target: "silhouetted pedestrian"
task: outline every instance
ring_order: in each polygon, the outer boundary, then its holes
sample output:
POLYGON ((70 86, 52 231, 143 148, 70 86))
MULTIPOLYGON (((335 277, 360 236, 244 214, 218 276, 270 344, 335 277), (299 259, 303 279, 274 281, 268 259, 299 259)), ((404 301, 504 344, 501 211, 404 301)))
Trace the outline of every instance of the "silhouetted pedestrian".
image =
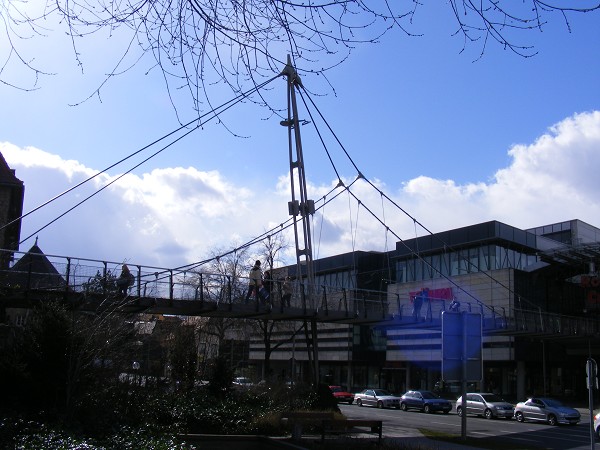
POLYGON ((284 281, 282 285, 282 296, 281 300, 283 306, 290 306, 290 302, 292 294, 292 285, 291 278, 290 276, 286 276, 284 281))
POLYGON ((259 291, 262 286, 262 272, 260 268, 261 264, 260 260, 256 260, 254 265, 250 271, 249 274, 248 290, 245 299, 245 303, 247 303, 253 293, 255 296, 259 296, 259 291))
POLYGON ((120 276, 116 279, 116 284, 121 295, 126 296, 128 292, 128 288, 133 285, 135 280, 135 276, 131 273, 127 265, 123 264, 120 276))

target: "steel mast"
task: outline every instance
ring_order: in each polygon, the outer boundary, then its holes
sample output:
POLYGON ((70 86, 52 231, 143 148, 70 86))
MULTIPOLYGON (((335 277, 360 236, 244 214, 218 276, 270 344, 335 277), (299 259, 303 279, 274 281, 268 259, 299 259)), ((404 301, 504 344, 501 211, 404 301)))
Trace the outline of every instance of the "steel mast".
MULTIPOLYGON (((291 200, 288 204, 289 213, 293 218, 294 233, 296 250, 297 278, 301 281, 304 273, 304 282, 300 283, 302 304, 306 313, 307 307, 307 298, 310 307, 314 309, 315 305, 315 292, 310 217, 315 211, 314 201, 308 199, 301 139, 295 90, 296 87, 303 87, 300 78, 292 64, 290 55, 287 55, 287 64, 281 74, 287 77, 287 97, 288 115, 286 120, 282 121, 281 125, 288 128, 288 141, 290 166, 291 200)), ((307 340, 309 360, 312 360, 314 382, 318 384, 319 378, 317 336, 317 325, 315 319, 311 320, 310 335, 306 320, 305 323, 305 331, 307 340)))

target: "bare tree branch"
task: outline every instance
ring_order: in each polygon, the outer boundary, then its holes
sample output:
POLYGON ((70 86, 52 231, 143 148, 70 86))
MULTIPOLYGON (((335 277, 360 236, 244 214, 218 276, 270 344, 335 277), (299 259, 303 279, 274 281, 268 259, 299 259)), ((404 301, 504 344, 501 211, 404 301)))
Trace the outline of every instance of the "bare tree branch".
MULTIPOLYGON (((70 36, 73 56, 83 72, 84 66, 79 49, 83 39, 101 32, 110 35, 129 33, 129 42, 106 77, 88 98, 99 96, 108 81, 151 59, 147 72, 157 69, 161 72, 175 111, 181 104, 172 94, 181 89, 187 89, 194 109, 200 112, 216 84, 226 85, 235 93, 241 92, 249 83, 255 85, 281 71, 289 53, 299 74, 323 74, 347 60, 356 46, 377 43, 389 30, 398 29, 407 36, 419 35, 408 30, 422 5, 420 1, 356 0, 289 1, 284 0, 132 0, 125 2, 117 0, 48 0, 39 7, 37 0, 6 0, 0 3, 0 18, 10 50, 9 57, 0 69, 0 82, 23 89, 33 89, 37 84, 37 76, 48 74, 19 52, 19 41, 47 36, 49 23, 54 23, 70 36), (5 69, 9 63, 24 65, 36 74, 35 84, 29 88, 9 79, 5 69), (29 14, 30 10, 40 11, 35 15, 29 14)), ((536 54, 535 48, 525 42, 522 32, 543 28, 553 16, 559 15, 570 32, 569 14, 591 13, 600 9, 599 0, 580 0, 574 8, 573 2, 529 0, 514 2, 510 0, 451 0, 447 3, 452 9, 457 26, 455 35, 464 37, 463 49, 470 45, 479 45, 483 56, 489 44, 494 42, 522 57, 530 57, 536 54)), ((260 96, 251 100, 265 106, 266 100, 260 96)))

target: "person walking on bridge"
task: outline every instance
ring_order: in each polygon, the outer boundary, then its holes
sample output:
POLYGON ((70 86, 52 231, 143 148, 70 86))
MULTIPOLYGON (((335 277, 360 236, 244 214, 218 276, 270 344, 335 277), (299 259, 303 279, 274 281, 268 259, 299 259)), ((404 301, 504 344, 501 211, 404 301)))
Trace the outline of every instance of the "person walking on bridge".
POLYGON ((249 276, 248 290, 245 299, 245 303, 248 303, 251 295, 260 296, 259 291, 262 286, 262 277, 261 264, 260 260, 256 260, 254 265, 250 271, 249 276))

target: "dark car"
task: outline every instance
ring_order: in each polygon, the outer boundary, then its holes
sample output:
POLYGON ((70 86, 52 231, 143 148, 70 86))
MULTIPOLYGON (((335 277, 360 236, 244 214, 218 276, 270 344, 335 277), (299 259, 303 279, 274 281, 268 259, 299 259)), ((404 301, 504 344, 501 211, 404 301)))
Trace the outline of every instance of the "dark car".
POLYGON ((403 411, 406 411, 410 409, 417 409, 426 413, 441 411, 446 414, 449 413, 452 408, 451 402, 430 391, 424 390, 410 390, 401 396, 400 406, 403 411))
POLYGON ((345 403, 352 404, 354 400, 354 394, 350 393, 346 391, 340 386, 336 386, 332 385, 333 386, 329 386, 335 399, 340 403, 345 403))

